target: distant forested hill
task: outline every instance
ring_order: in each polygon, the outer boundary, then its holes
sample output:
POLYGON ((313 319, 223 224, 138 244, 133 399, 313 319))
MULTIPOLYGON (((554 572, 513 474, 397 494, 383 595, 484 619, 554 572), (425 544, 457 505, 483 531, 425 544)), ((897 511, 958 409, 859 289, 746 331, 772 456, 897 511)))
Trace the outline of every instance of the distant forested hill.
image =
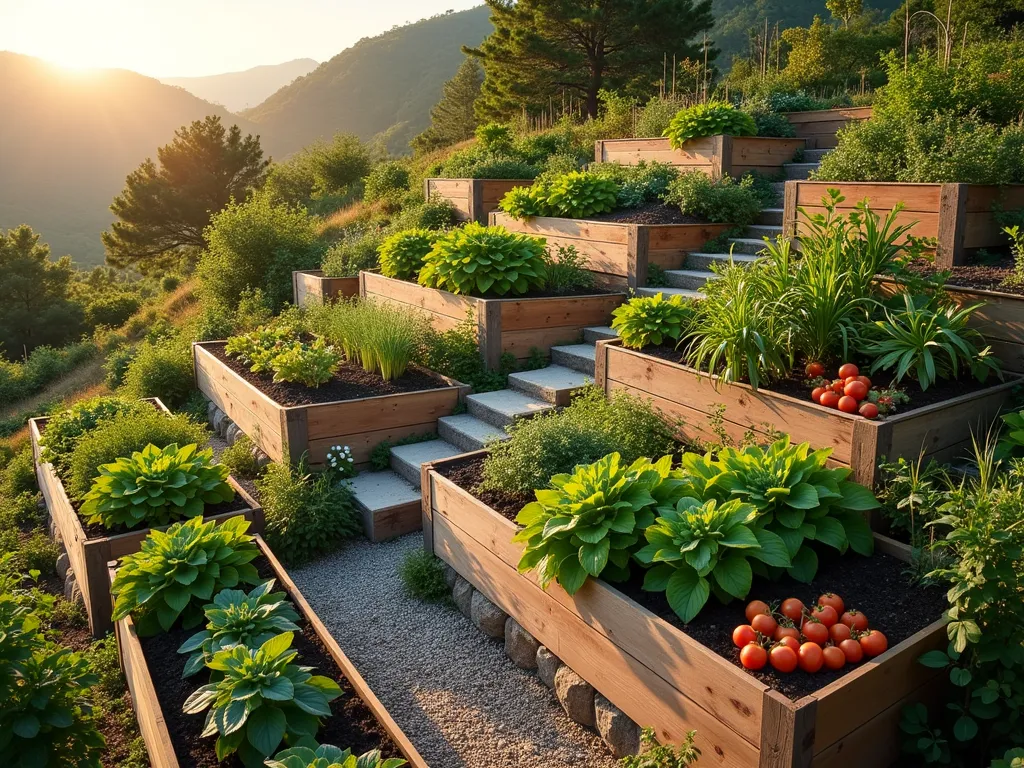
POLYGON ((296 78, 307 74, 318 66, 318 62, 308 57, 278 64, 258 66, 243 71, 196 77, 168 77, 158 78, 165 84, 181 87, 203 100, 222 105, 233 112, 255 107, 281 88, 289 84, 296 78))

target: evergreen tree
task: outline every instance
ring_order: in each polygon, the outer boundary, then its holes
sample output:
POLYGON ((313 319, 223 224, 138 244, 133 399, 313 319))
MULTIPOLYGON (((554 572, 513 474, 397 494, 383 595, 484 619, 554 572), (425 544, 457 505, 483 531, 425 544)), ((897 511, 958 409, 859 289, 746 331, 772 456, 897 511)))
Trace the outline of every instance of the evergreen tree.
POLYGON ((425 152, 438 148, 451 145, 471 137, 478 123, 474 110, 474 103, 479 96, 484 74, 476 58, 467 57, 453 77, 444 84, 441 100, 431 109, 431 124, 427 129, 412 140, 411 145, 418 152, 425 152))
POLYGON ((264 160, 258 136, 243 136, 236 125, 227 130, 216 115, 178 129, 171 143, 157 150, 158 164, 148 159, 127 177, 125 189, 114 200, 111 209, 119 219, 102 237, 110 265, 123 268, 132 267, 144 273, 164 267, 178 256, 177 250, 188 246, 203 248, 206 244, 203 233, 212 216, 226 206, 230 200, 244 201, 262 182, 269 160, 264 160))
POLYGON ((560 101, 564 94, 580 101, 585 115, 597 116, 600 89, 617 90, 627 95, 648 96, 662 76, 665 60, 703 59, 702 35, 712 27, 711 0, 487 0, 495 30, 477 49, 463 49, 484 62, 485 77, 477 107, 478 117, 485 120, 506 120, 525 109, 534 110, 546 108, 551 100, 560 101))

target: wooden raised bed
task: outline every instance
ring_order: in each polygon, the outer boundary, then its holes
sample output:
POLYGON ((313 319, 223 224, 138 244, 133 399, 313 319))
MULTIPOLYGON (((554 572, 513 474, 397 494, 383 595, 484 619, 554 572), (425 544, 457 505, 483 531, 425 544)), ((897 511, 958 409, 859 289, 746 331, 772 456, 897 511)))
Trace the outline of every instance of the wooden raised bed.
POLYGON ((456 219, 461 222, 474 221, 486 225, 490 213, 498 209, 498 205, 507 192, 516 187, 533 185, 533 179, 462 179, 429 178, 424 180, 424 193, 427 200, 436 195, 452 203, 456 211, 456 219))
POLYGON ((832 149, 838 145, 837 132, 849 124, 869 119, 872 115, 873 110, 871 106, 847 107, 833 109, 783 113, 795 130, 796 136, 805 140, 807 149, 832 149))
POLYGON ((867 197, 873 210, 882 217, 898 203, 904 203, 904 210, 897 215, 897 223, 914 225, 908 233, 914 237, 935 241, 935 264, 941 268, 965 264, 968 250, 1006 246, 1008 241, 994 220, 993 205, 997 203, 1006 210, 1024 208, 1024 185, 1000 186, 951 183, 916 184, 892 182, 835 182, 798 180, 786 182, 783 219, 784 233, 789 236, 799 236, 805 224, 797 209, 803 208, 808 214, 823 213, 822 199, 829 189, 838 189, 846 199, 837 210, 847 213, 867 197))
MULTIPOLYGON (((111 628, 111 604, 107 574, 107 562, 137 552, 151 529, 144 528, 120 534, 90 538, 85 531, 81 520, 52 464, 41 460, 41 435, 46 423, 46 418, 29 419, 29 427, 37 481, 50 515, 59 532, 68 555, 70 564, 82 594, 91 632, 96 637, 103 637, 111 628)), ((247 508, 207 518, 221 522, 241 514, 249 521, 254 532, 262 532, 264 521, 261 506, 229 475, 228 481, 247 508)), ((161 410, 169 413, 163 403, 154 398, 154 404, 161 410)))
POLYGON ((508 352, 521 361, 528 358, 533 347, 547 354, 552 346, 577 342, 585 327, 608 324, 613 310, 626 300, 626 293, 609 293, 580 296, 484 299, 459 295, 364 271, 360 273, 361 296, 407 307, 428 314, 436 331, 452 329, 470 317, 475 321, 481 354, 487 366, 492 369, 498 368, 502 354, 508 352))
MULTIPOLYGON (((115 629, 122 667, 131 696, 140 731, 147 748, 152 768, 179 768, 180 764, 177 759, 153 682, 132 618, 129 616, 116 622, 115 629)), ((256 542, 264 556, 268 559, 280 588, 286 592, 300 614, 311 626, 344 676, 398 747, 412 768, 428 768, 427 764, 328 631, 262 538, 257 535, 256 542)), ((115 570, 112 566, 105 575, 109 584, 113 582, 115 570)))
POLYGON ((783 171, 783 165, 792 161, 797 150, 804 148, 806 142, 802 138, 738 137, 719 135, 687 141, 680 149, 673 149, 667 138, 597 140, 595 144, 595 162, 615 162, 625 165, 635 165, 642 161, 666 163, 687 170, 699 170, 718 180, 726 175, 738 177, 752 170, 768 176, 775 176, 783 171))
POLYGON ((574 246, 587 260, 587 268, 596 274, 599 284, 608 286, 638 288, 646 285, 649 265, 653 264, 666 270, 683 268, 688 253, 700 251, 705 243, 730 229, 731 224, 633 224, 553 217, 531 217, 522 221, 499 211, 491 215, 491 223, 503 226, 511 231, 545 238, 550 246, 574 246))
POLYGON ((359 277, 342 277, 332 278, 324 277, 322 270, 292 271, 293 287, 293 305, 300 307, 323 304, 341 298, 348 298, 359 295, 359 277))
POLYGON ((1012 373, 1001 383, 957 398, 871 421, 766 389, 755 391, 743 382, 715 387, 716 380, 684 365, 625 348, 615 339, 597 342, 595 383, 607 392, 622 390, 649 400, 677 430, 677 436, 686 441, 721 441, 720 430, 739 443, 750 431, 767 439, 774 433, 787 433, 797 442, 809 442, 815 448, 832 448, 832 465, 849 466, 853 471, 852 479, 871 488, 879 479, 878 462, 882 457, 915 459, 920 455, 942 462, 963 456, 971 447, 972 432, 982 434, 1011 400, 1015 389, 1024 379, 1012 373))
MULTIPOLYGON (((795 702, 774 691, 606 583, 592 579, 572 598, 555 584, 542 591, 533 573, 521 574, 516 570, 523 545, 511 542, 517 526, 435 471, 463 456, 423 466, 425 548, 439 556, 638 724, 654 728, 661 742, 679 742, 693 729, 702 752, 701 765, 729 768, 854 768, 891 765, 900 753, 899 711, 908 703, 930 699, 945 683, 943 670, 926 669, 916 661, 923 652, 946 646, 945 621, 939 620, 823 688, 795 702)), ((878 548, 909 560, 909 549, 888 540, 878 548)))

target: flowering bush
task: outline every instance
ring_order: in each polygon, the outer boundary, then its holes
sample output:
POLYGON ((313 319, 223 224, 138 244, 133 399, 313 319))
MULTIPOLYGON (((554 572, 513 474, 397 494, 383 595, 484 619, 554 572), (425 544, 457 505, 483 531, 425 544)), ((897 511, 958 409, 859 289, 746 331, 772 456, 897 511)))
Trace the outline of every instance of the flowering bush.
POLYGON ((341 479, 347 479, 356 476, 357 472, 354 466, 354 461, 351 450, 349 446, 336 445, 331 447, 326 455, 325 462, 325 471, 331 474, 334 478, 341 479))

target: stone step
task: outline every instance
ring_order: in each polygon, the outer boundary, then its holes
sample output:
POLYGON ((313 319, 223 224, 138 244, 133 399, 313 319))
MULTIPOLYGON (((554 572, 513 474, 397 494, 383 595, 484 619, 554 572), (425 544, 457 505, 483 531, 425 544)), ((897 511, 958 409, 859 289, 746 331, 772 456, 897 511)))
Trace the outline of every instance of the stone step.
POLYGON ((438 418, 438 433, 442 439, 466 452, 480 450, 492 441, 508 439, 509 435, 502 429, 480 419, 468 413, 438 418))
POLYGON ((782 202, 785 190, 785 182, 771 182, 771 190, 775 193, 778 204, 782 202))
POLYGON ((593 343, 553 346, 551 350, 551 360, 553 364, 572 369, 593 377, 595 368, 595 356, 596 350, 593 343))
POLYGON ((757 256, 733 251, 733 254, 725 253, 712 253, 692 252, 687 254, 686 259, 686 268, 693 270, 709 270, 713 264, 727 264, 731 261, 735 264, 744 265, 748 265, 757 260, 757 256))
POLYGON ((709 279, 715 279, 719 276, 710 271, 704 270, 666 270, 664 274, 667 281, 672 287, 699 291, 709 279))
POLYGON ((570 368, 553 364, 546 368, 509 374, 508 381, 510 389, 539 399, 556 406, 565 406, 569 404, 573 391, 593 382, 593 374, 586 374, 570 368))
POLYGON ((418 489, 393 471, 385 470, 378 472, 363 472, 350 481, 356 507, 362 515, 365 535, 372 541, 380 541, 420 529, 421 495, 418 489))
POLYGON ((803 161, 809 163, 819 163, 830 150, 831 149, 805 149, 803 153, 803 161))
POLYGON ((762 240, 754 238, 733 238, 728 241, 733 247, 733 254, 742 253, 750 255, 756 255, 762 251, 767 244, 762 240))
POLYGON ((809 178, 810 173, 819 167, 819 163, 815 162, 803 162, 799 163, 787 163, 783 165, 787 180, 800 180, 809 178))
POLYGON ((588 343, 596 343, 596 341, 604 339, 613 339, 618 338, 618 332, 609 326, 596 326, 583 329, 584 341, 588 343))
POLYGON ((779 208, 772 207, 762 209, 761 213, 758 220, 758 224, 765 225, 776 226, 781 227, 783 222, 784 208, 779 208))
POLYGON ((767 225, 749 225, 744 232, 744 237, 754 239, 759 239, 768 238, 774 241, 776 237, 782 235, 783 230, 781 226, 767 225))
POLYGON ((702 299, 704 295, 699 292, 691 289, 678 288, 672 287, 659 287, 655 288, 647 287, 641 287, 636 289, 636 295, 653 297, 660 293, 667 297, 674 295, 679 295, 686 299, 702 299))
POLYGON ((552 404, 510 389, 471 395, 467 396, 466 401, 469 413, 477 418, 497 427, 503 428, 522 418, 529 418, 535 415, 549 411, 555 408, 552 404))
POLYGON ((390 463, 391 469, 419 490, 420 486, 420 468, 423 463, 452 457, 466 452, 460 448, 442 439, 436 439, 428 441, 392 447, 390 453, 390 463))

